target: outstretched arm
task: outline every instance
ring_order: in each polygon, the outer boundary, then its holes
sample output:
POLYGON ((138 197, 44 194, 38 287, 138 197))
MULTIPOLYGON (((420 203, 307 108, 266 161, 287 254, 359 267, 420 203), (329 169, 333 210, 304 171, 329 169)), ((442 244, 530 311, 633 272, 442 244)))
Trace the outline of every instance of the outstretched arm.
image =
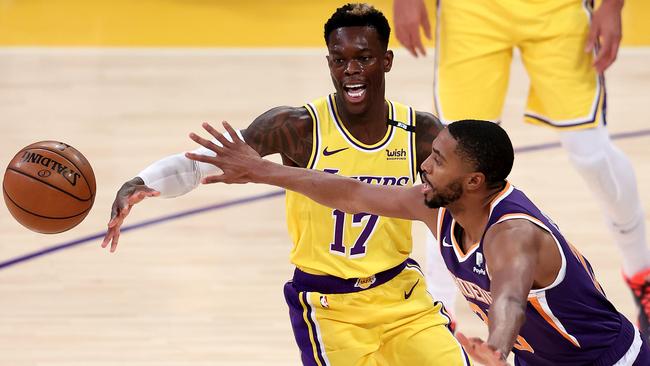
POLYGON ((492 226, 486 234, 484 241, 484 251, 487 268, 491 277, 491 292, 493 301, 489 309, 489 335, 486 343, 477 338, 468 339, 461 335, 459 338, 470 354, 478 361, 485 364, 504 365, 505 359, 515 343, 521 327, 524 323, 528 294, 538 278, 540 283, 545 283, 547 275, 540 264, 540 229, 530 222, 522 219, 513 219, 492 226))
POLYGON ((484 250, 486 262, 491 276, 491 291, 493 302, 489 310, 489 331, 488 344, 494 347, 505 355, 509 353, 525 320, 525 313, 528 295, 533 286, 539 263, 539 241, 536 240, 538 228, 527 220, 509 220, 493 226, 486 235, 484 242, 484 250))
MULTIPOLYGON (((217 156, 210 156, 187 153, 187 157, 193 160, 209 163, 218 166, 225 172, 221 175, 217 175, 205 178, 204 183, 222 182, 227 183, 260 183, 274 185, 301 193, 324 205, 336 208, 349 213, 365 212, 385 216, 416 220, 426 220, 428 216, 435 217, 435 212, 424 205, 420 187, 400 187, 368 184, 357 180, 319 171, 283 166, 261 158, 257 152, 240 139, 236 138, 231 142, 207 123, 202 126, 224 146, 219 146, 195 134, 191 134, 190 138, 201 145, 215 152, 217 156)), ((224 122, 224 127, 232 135, 232 127, 224 122)))
MULTIPOLYGON (((106 247, 110 244, 111 253, 116 250, 120 235, 120 228, 133 206, 148 197, 174 197, 182 195, 191 191, 198 186, 202 178, 219 173, 219 168, 211 164, 206 164, 188 159, 182 154, 177 154, 160 159, 146 168, 134 178, 124 183, 118 191, 113 204, 107 232, 102 243, 102 247, 106 247)), ((296 108, 283 106, 274 108, 257 117, 246 130, 241 131, 245 139, 262 155, 280 153, 285 163, 298 166, 305 166, 311 154, 312 142, 312 124, 310 115, 305 108, 300 107, 296 108)), ((215 153, 202 147, 194 151, 195 154, 209 155, 215 153)))

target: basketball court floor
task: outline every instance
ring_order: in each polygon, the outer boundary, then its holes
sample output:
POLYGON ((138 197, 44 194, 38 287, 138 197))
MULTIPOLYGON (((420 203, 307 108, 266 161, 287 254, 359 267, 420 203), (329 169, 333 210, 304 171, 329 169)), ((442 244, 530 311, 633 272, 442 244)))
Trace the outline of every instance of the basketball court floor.
MULTIPOLYGON (((20 148, 38 140, 61 140, 81 150, 93 165, 97 180, 97 196, 93 210, 82 224, 67 233, 47 235, 32 233, 15 222, 4 207, 0 207, 0 366, 113 366, 299 365, 299 359, 281 289, 293 271, 288 259, 290 245, 285 226, 283 192, 264 185, 204 186, 178 199, 149 199, 133 209, 115 254, 99 248, 114 196, 119 186, 157 158, 197 147, 187 136, 190 131, 201 132, 200 122, 227 120, 240 129, 265 110, 278 105, 299 105, 332 91, 323 50, 240 50, 8 49, 0 50, 0 166, 4 167, 20 148)), ((528 82, 520 62, 515 60, 503 122, 518 150, 511 182, 528 193, 559 225, 567 237, 588 257, 611 301, 631 318, 636 310, 620 275, 620 259, 603 224, 600 209, 578 175, 571 168, 553 131, 521 123, 528 82)), ((610 130, 635 166, 644 207, 650 211, 650 92, 650 50, 624 49, 607 77, 610 130)), ((398 51, 392 71, 387 75, 387 96, 429 111, 432 98, 433 58, 416 60, 398 51)), ((485 328, 460 298, 456 310, 460 329, 471 335, 485 335, 485 328)), ((424 226, 416 223, 414 257, 424 263, 424 226)))

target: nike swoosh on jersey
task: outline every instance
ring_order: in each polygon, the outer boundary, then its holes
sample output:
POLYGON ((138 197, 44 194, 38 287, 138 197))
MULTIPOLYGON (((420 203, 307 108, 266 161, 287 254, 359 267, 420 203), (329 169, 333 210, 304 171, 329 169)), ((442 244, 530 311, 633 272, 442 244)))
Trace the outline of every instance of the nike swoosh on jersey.
POLYGON ((405 299, 409 299, 412 294, 412 293, 414 289, 417 285, 419 282, 419 278, 414 285, 411 288, 407 293, 405 290, 404 295, 405 299))
POLYGON ((328 152, 328 147, 325 147, 323 151, 323 155, 325 156, 329 156, 333 155, 337 153, 348 149, 348 147, 335 150, 329 151, 328 152))
POLYGON ((442 242, 442 246, 445 247, 453 247, 453 245, 448 243, 446 240, 446 238, 443 238, 442 242))

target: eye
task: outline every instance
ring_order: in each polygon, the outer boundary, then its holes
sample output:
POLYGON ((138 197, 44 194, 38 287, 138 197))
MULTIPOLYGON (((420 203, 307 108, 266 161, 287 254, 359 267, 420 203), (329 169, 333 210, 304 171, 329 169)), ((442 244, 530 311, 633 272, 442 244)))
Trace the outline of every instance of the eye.
POLYGON ((339 65, 344 63, 344 60, 341 58, 334 58, 334 60, 333 60, 335 64, 339 64, 339 65))
POLYGON ((361 61, 365 63, 370 62, 372 58, 369 56, 361 56, 360 58, 360 62, 361 61))

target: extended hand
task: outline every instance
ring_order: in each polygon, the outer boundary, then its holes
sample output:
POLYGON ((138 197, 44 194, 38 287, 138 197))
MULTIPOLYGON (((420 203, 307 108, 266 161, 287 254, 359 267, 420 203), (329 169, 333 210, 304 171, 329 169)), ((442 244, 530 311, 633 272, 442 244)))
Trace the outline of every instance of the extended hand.
POLYGON ((148 197, 160 196, 159 192, 144 185, 139 177, 124 184, 117 193, 116 197, 112 205, 111 218, 108 224, 108 230, 100 247, 104 248, 111 242, 110 252, 115 252, 120 236, 120 229, 124 220, 129 213, 131 208, 136 204, 148 197))
POLYGON ((259 173, 259 168, 264 162, 260 155, 240 138, 236 132, 228 123, 224 121, 223 126, 232 138, 232 142, 228 140, 225 136, 216 130, 209 123, 203 123, 203 128, 213 136, 222 146, 216 144, 193 133, 189 135, 192 140, 210 150, 216 153, 216 156, 209 156, 187 152, 185 155, 189 159, 214 165, 220 168, 224 174, 210 176, 202 179, 202 183, 207 184, 221 182, 229 184, 254 182, 254 178, 255 174, 259 173))
POLYGON ((474 337, 469 339, 460 332, 456 332, 456 337, 463 347, 473 360, 487 366, 508 366, 502 353, 479 338, 474 337))
POLYGON ((621 12, 623 4, 622 0, 605 0, 593 14, 585 51, 590 52, 595 48, 597 52, 593 65, 599 74, 603 73, 616 59, 622 36, 621 25, 621 12), (595 46, 599 44, 599 48, 595 46))

